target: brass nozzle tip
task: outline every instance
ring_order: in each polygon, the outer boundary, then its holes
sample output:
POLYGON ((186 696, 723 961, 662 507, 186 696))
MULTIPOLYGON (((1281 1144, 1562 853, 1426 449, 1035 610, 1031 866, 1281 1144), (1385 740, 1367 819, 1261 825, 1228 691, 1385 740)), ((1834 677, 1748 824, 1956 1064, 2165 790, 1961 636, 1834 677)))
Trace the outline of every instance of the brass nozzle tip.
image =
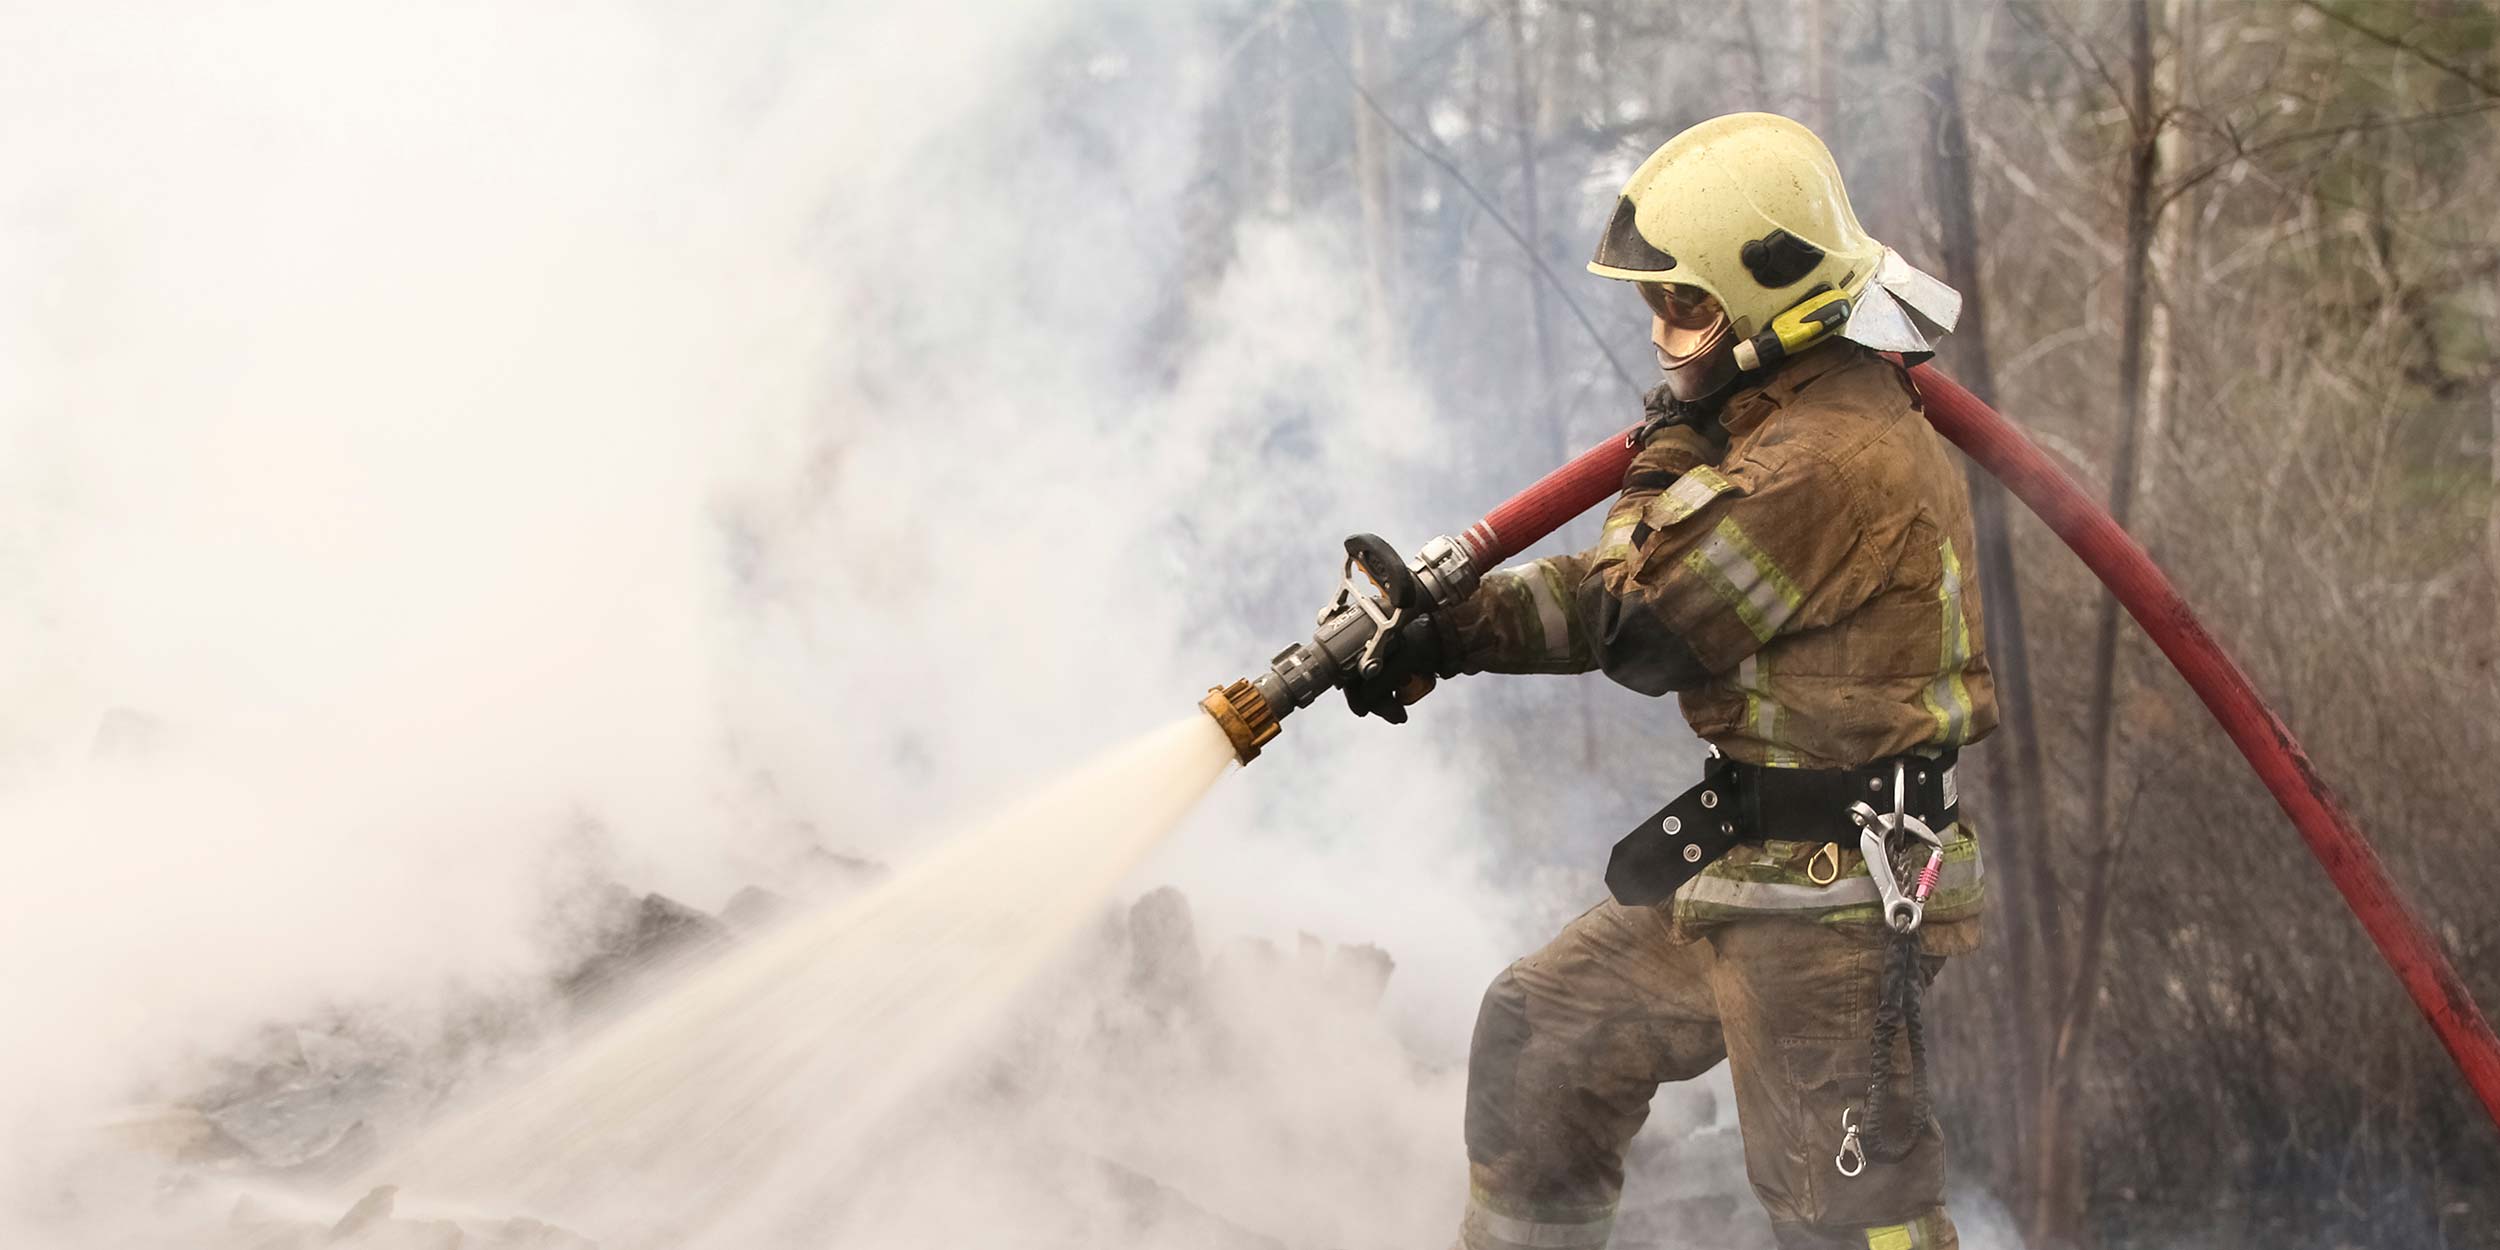
POLYGON ((1245 765, 1255 759, 1264 745, 1280 733, 1279 720, 1263 695, 1248 680, 1238 680, 1226 687, 1211 688, 1199 706, 1217 722, 1229 739, 1239 760, 1245 765))

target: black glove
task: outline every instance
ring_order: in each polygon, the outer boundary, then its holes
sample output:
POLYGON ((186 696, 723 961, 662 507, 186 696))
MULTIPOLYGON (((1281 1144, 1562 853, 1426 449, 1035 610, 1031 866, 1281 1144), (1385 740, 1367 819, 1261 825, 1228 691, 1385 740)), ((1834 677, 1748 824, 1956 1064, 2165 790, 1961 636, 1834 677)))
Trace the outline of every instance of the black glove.
POLYGON ((1726 393, 1696 401, 1679 401, 1663 383, 1644 396, 1644 421, 1627 436, 1627 444, 1637 449, 1643 447, 1662 431, 1675 427, 1683 427, 1693 431, 1710 450, 1707 460, 1712 463, 1725 453, 1729 438, 1719 419, 1727 397, 1726 393))
POLYGON ((1409 615, 1380 645, 1378 669, 1369 677, 1356 676, 1344 687, 1348 708, 1359 716, 1377 716, 1392 724, 1404 724, 1408 707, 1430 693, 1439 677, 1455 676, 1459 670, 1459 649, 1440 619, 1429 613, 1409 615))

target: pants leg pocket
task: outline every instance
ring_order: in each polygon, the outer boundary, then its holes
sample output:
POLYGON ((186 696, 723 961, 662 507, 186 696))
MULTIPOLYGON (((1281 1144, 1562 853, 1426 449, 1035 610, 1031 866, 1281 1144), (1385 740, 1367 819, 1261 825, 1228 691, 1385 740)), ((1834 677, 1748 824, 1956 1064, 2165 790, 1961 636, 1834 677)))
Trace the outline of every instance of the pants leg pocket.
MULTIPOLYGON (((1942 1145, 1931 1118, 1892 1130, 1917 1134, 1909 1155, 1890 1165, 1869 1158, 1858 1176, 1844 1176, 1834 1162, 1844 1140, 1843 1115, 1864 1130, 1871 1065, 1868 1039, 1776 1038, 1777 1069, 1786 1086, 1779 1094, 1792 1113, 1780 1119, 1801 1129, 1799 1140, 1767 1145, 1779 1157, 1773 1166, 1789 1170, 1777 1188, 1792 1200, 1793 1210, 1771 1210, 1773 1222, 1843 1228, 1898 1224, 1939 1206, 1942 1194, 1942 1145)), ((1908 1095, 1912 1078, 1904 1055, 1896 1058, 1894 1098, 1908 1095)), ((1749 1165, 1758 1152, 1748 1143, 1749 1165)))

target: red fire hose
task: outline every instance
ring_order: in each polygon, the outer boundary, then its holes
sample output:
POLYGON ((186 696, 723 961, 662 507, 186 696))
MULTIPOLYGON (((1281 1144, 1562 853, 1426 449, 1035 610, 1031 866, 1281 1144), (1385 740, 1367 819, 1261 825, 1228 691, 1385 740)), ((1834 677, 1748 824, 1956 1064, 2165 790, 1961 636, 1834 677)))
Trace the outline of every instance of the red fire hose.
MULTIPOLYGON (((2500 1124, 2500 1042, 2452 966, 2402 899, 2369 842, 2355 826, 2290 731, 2265 703, 2143 548, 2012 424, 1944 374, 1924 364, 1911 370, 1932 425, 2011 490, 2075 551, 2161 649, 2260 776, 2432 1027, 2495 1124, 2500 1124)), ((1592 448, 1495 509, 1462 536, 1479 569, 1490 569, 1616 493, 1634 451, 1620 434, 1592 448)))
POLYGON ((1549 534, 1574 517, 1617 494, 1635 450, 1625 432, 1592 447, 1501 504, 1460 536, 1479 571, 1491 570, 1549 534))
POLYGON ((2247 677, 2205 630, 2186 601, 2140 546, 2017 428, 1946 375, 1926 365, 1911 370, 1932 425, 2011 490, 2074 550, 2161 649, 2265 783, 2430 1024, 2495 1123, 2500 1125, 2500 1040, 2431 936, 2406 905, 2369 842, 2348 816, 2291 732, 2257 694, 2247 677))

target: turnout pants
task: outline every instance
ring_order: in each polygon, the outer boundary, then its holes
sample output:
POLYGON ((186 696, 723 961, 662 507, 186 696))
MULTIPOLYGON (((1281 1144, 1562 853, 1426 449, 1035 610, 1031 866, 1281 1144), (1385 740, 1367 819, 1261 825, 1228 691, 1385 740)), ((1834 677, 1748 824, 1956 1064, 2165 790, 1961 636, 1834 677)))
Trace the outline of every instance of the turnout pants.
MULTIPOLYGON (((1873 1020, 1883 954, 1880 931, 1775 914, 1694 927, 1676 924, 1666 907, 1624 907, 1610 899, 1573 920, 1547 947, 1513 964, 1495 980, 1483 1000, 1471 1050, 1465 1126, 1472 1194, 1460 1237, 1467 1250, 1597 1250, 1606 1245, 1623 1182, 1623 1156, 1661 1082, 1691 1079, 1725 1060, 1730 1064, 1749 1177, 1783 1250, 1957 1250, 1955 1230, 1942 1208, 1944 1147, 1932 1115, 1917 1126, 1914 1148, 1899 1163, 1868 1162, 1860 1176, 1844 1177, 1834 1167, 1846 1110, 1864 1125, 1873 1020)), ((1905 1044, 1893 1058, 1900 1093, 1907 1093, 1910 1068, 1905 1044)))

